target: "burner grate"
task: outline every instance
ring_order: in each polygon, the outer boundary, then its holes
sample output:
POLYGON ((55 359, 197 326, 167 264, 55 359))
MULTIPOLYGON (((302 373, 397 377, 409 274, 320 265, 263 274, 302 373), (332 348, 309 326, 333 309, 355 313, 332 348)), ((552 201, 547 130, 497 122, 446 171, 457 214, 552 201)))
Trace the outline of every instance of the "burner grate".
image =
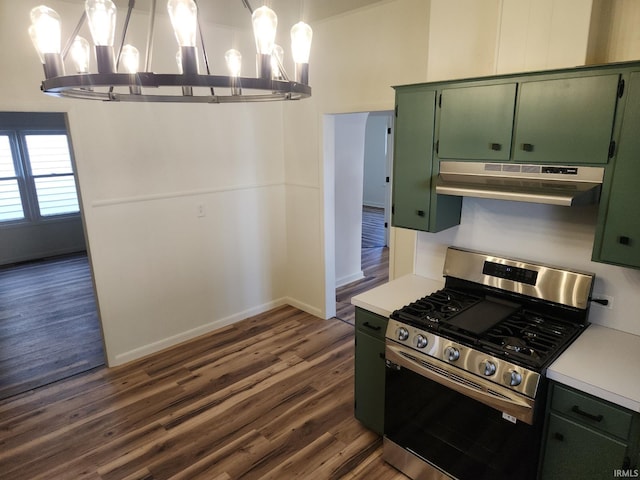
POLYGON ((504 320, 487 331, 480 337, 479 342, 482 346, 496 355, 518 360, 526 365, 540 368, 546 364, 548 360, 565 345, 569 343, 579 331, 579 327, 555 318, 546 317, 532 311, 523 311, 515 314, 504 320))
POLYGON ((391 318, 408 323, 419 328, 425 328, 433 330, 438 330, 441 323, 454 316, 480 301, 480 297, 450 288, 444 288, 426 297, 420 299, 392 313, 391 318))

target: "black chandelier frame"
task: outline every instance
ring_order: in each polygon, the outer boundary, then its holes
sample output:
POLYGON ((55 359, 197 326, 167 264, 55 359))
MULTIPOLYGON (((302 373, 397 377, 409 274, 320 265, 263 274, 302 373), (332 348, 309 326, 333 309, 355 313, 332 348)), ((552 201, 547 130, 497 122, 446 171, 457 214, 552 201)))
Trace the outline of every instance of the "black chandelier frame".
MULTIPOLYGON (((258 54, 260 77, 241 77, 218 75, 211 75, 208 57, 201 28, 198 9, 198 28, 203 57, 207 74, 194 73, 193 65, 185 73, 175 74, 161 74, 150 72, 154 35, 156 0, 152 0, 147 33, 145 71, 136 73, 84 73, 65 75, 62 64, 68 53, 75 38, 86 21, 86 12, 82 15, 60 55, 55 58, 45 53, 45 80, 42 81, 41 90, 48 95, 67 98, 109 101, 195 103, 232 103, 298 100, 310 97, 312 90, 308 83, 308 64, 296 64, 296 69, 300 71, 301 83, 289 79, 281 62, 276 56, 281 77, 277 79, 271 78, 271 56, 258 54), (148 93, 142 89, 159 89, 164 87, 182 87, 182 94, 148 93), (208 94, 194 94, 193 87, 203 87, 208 90, 208 94), (129 87, 129 94, 115 91, 116 87, 129 87), (216 88, 229 89, 221 94, 216 92, 216 88)), ((135 0, 129 0, 126 17, 115 65, 117 72, 135 0)), ((253 11, 248 0, 240 0, 252 15, 253 11)), ((105 47, 97 47, 98 63, 101 63, 100 49, 105 47)))

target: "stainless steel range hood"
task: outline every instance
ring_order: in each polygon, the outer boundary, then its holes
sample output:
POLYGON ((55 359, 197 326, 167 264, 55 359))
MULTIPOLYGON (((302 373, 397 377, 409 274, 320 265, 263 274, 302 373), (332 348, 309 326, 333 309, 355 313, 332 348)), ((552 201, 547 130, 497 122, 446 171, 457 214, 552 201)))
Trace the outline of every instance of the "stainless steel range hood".
POLYGON ((496 199, 567 206, 598 203, 604 174, 604 167, 562 166, 444 161, 442 160, 435 190, 438 194, 496 199))

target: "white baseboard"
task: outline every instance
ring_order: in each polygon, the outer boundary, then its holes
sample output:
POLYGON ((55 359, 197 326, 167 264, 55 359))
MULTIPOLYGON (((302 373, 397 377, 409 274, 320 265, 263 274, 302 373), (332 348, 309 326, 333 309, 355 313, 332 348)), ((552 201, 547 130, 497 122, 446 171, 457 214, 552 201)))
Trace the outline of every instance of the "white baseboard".
POLYGON ((384 204, 380 204, 373 202, 363 202, 363 206, 365 207, 369 207, 382 209, 386 208, 384 204))
POLYGON ((362 270, 353 274, 342 277, 338 279, 336 279, 336 288, 338 288, 353 282, 361 279, 364 278, 364 274, 362 270))
POLYGON ((109 359, 108 364, 109 367, 115 367, 144 357, 206 334, 226 326, 284 305, 290 305, 319 318, 324 318, 323 312, 318 308, 299 301, 290 297, 284 297, 274 300, 198 327, 178 334, 117 355, 113 359, 109 359))
POLYGON ((283 305, 290 304, 295 307, 307 311, 306 309, 294 304, 290 303, 288 298, 280 298, 209 323, 164 339, 115 355, 112 362, 110 359, 107 366, 112 367, 121 365, 168 348, 203 335, 223 327, 265 312, 283 305))
POLYGON ((290 297, 285 297, 285 303, 308 313, 319 318, 325 318, 323 313, 321 309, 307 304, 290 297))

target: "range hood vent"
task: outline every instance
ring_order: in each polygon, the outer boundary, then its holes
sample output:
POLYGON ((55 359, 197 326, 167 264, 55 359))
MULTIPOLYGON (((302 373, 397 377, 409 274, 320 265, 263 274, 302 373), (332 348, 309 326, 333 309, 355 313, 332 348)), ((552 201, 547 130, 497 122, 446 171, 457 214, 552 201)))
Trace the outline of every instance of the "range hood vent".
POLYGON ((465 196, 566 206, 591 204, 599 202, 601 185, 604 177, 604 167, 535 165, 442 161, 436 185, 436 193, 446 195, 465 196))

